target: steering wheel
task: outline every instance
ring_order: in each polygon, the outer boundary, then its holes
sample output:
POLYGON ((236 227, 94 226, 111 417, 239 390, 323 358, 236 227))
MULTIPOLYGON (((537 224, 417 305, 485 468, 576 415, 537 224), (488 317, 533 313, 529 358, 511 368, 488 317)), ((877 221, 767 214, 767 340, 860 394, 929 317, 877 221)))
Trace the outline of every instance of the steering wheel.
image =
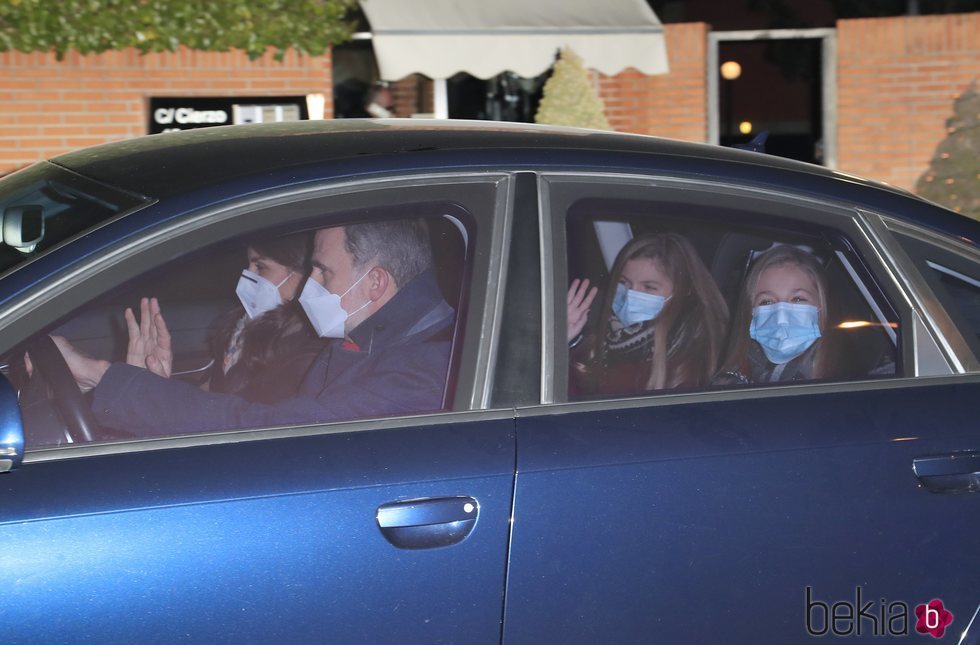
POLYGON ((29 344, 27 348, 35 371, 47 382, 52 391, 52 401, 60 417, 65 424, 73 442, 80 443, 94 441, 95 431, 99 427, 91 410, 76 382, 63 356, 51 338, 46 335, 41 335, 29 344))

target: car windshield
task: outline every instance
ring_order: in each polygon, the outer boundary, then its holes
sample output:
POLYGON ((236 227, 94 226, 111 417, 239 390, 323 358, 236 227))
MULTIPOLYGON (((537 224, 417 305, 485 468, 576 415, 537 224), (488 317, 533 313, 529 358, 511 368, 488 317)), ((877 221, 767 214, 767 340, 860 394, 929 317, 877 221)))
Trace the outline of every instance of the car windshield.
POLYGON ((95 182, 48 162, 43 162, 0 179, 0 274, 5 274, 54 246, 119 214, 148 203, 148 199, 113 189, 95 182))

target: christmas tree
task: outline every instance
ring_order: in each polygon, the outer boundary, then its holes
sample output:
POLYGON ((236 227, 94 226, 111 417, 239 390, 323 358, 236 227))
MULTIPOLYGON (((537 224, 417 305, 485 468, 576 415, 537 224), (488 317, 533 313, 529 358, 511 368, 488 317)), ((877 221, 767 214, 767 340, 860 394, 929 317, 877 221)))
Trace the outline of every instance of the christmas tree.
POLYGON ((542 99, 535 117, 536 123, 609 130, 610 126, 604 114, 604 107, 592 84, 587 70, 581 58, 569 48, 564 48, 554 66, 552 75, 544 86, 542 99))
POLYGON ((916 191, 920 196, 943 205, 955 211, 980 220, 980 96, 974 82, 966 91, 956 97, 953 116, 946 121, 947 136, 938 146, 929 168, 916 184, 916 191))

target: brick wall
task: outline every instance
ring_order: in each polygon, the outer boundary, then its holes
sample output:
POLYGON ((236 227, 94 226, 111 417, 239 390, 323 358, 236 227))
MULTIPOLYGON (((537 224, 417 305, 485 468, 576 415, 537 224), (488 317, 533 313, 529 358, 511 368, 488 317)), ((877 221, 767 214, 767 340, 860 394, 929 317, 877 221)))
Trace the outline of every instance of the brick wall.
POLYGON ((433 97, 433 81, 419 74, 412 74, 389 85, 395 105, 393 111, 395 117, 406 118, 418 113, 430 113, 434 112, 433 97))
POLYGON ((665 24, 665 34, 670 72, 664 75, 646 76, 631 68, 611 77, 597 73, 599 92, 605 104, 607 117, 613 130, 654 135, 699 142, 707 141, 707 91, 706 70, 708 25, 704 23, 665 24))
POLYGON ((242 52, 216 53, 182 49, 178 52, 141 55, 134 50, 83 56, 73 52, 58 62, 53 54, 9 52, 0 52, 0 175, 38 160, 78 148, 147 134, 149 96, 243 96, 296 95, 321 92, 327 97, 326 117, 332 116, 331 65, 330 56, 315 57, 303 56, 290 50, 281 63, 270 54, 251 62, 242 52))
MULTIPOLYGON (((289 52, 281 64, 268 55, 254 62, 241 53, 181 52, 140 56, 135 50, 86 56, 71 54, 59 62, 51 54, 0 52, 0 174, 68 150, 146 133, 149 96, 216 96, 291 95, 321 92, 327 96, 327 116, 332 115, 330 56, 311 58, 289 52)), ((954 96, 980 76, 980 13, 838 21, 838 166, 843 170, 910 188, 927 167, 937 144, 945 135, 945 119, 952 115, 954 96)), ((708 25, 702 22, 665 25, 670 73, 647 77, 631 68, 611 77, 594 75, 613 129, 697 141, 707 140, 707 93, 706 70, 708 25)), ((431 83, 412 77, 392 85, 398 117, 431 110, 431 83)))
POLYGON ((840 169, 911 189, 917 178, 926 170, 938 144, 946 135, 944 121, 952 115, 954 96, 966 89, 973 80, 980 78, 980 13, 838 21, 838 157, 840 169))

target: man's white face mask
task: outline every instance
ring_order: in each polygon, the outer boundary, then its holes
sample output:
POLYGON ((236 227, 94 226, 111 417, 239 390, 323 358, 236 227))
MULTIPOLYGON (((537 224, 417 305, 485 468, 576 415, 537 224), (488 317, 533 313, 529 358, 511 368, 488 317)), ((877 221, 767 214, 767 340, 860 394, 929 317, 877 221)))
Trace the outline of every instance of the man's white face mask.
POLYGON ((305 312, 319 337, 324 338, 345 338, 345 323, 350 316, 354 315, 369 305, 370 299, 353 312, 348 313, 341 305, 341 299, 355 287, 368 273, 364 272, 343 294, 338 295, 331 292, 311 277, 307 279, 306 283, 298 299, 305 312))

